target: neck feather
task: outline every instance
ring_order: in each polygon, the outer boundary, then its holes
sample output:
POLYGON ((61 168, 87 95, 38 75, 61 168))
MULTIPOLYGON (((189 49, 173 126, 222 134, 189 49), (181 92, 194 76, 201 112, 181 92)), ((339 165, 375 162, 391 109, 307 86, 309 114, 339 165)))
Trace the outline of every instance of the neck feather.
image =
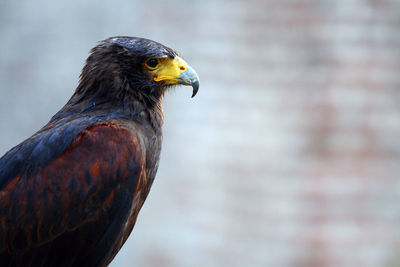
POLYGON ((89 75, 88 78, 83 71, 80 82, 74 94, 68 102, 52 119, 53 120, 67 116, 80 114, 84 114, 97 116, 117 113, 123 118, 131 119, 140 123, 144 123, 149 122, 155 130, 160 131, 163 123, 163 113, 161 101, 162 96, 154 94, 152 88, 132 88, 132 86, 139 86, 139 82, 129 81, 126 79, 122 79, 117 75, 111 79, 105 75, 100 79, 95 79, 89 75))

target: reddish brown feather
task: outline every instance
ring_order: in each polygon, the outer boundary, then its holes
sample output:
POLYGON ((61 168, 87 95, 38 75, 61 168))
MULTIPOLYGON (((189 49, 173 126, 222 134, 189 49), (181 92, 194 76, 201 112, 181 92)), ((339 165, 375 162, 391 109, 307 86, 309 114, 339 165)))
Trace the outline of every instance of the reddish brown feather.
POLYGON ((143 173, 144 159, 139 141, 128 129, 112 124, 101 124, 90 127, 79 134, 64 153, 39 170, 24 181, 21 175, 16 176, 1 192, 1 200, 0 204, 1 216, 2 245, 10 251, 17 249, 14 243, 19 230, 25 231, 27 249, 33 244, 43 244, 56 238, 64 232, 73 230, 81 225, 94 220, 102 213, 106 212, 114 200, 114 189, 120 186, 127 186, 133 197, 139 186, 145 184, 139 181, 144 177, 143 173), (132 167, 137 168, 137 177, 132 177, 132 167), (131 183, 128 179, 135 179, 134 187, 130 188, 131 183), (19 212, 13 214, 13 208, 18 208, 19 212), (18 204, 12 199, 18 198, 18 204), (77 221, 72 220, 79 215, 77 221), (34 200, 33 207, 30 201, 34 200), (86 176, 90 173, 90 179, 86 176))

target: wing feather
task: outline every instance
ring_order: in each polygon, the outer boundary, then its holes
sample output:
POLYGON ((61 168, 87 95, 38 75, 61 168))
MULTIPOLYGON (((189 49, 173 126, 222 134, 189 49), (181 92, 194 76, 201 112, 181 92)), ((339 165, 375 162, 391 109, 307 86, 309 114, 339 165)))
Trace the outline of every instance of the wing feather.
MULTIPOLYGON (((17 174, 3 183, 3 187, 0 192, 0 261, 5 262, 12 262, 27 266, 36 263, 35 259, 43 261, 43 253, 47 257, 44 264, 60 262, 62 255, 55 255, 49 256, 55 247, 76 242, 75 246, 80 247, 79 252, 72 249, 70 255, 64 252, 64 263, 73 261, 77 262, 85 257, 87 262, 94 265, 99 264, 90 251, 109 253, 113 248, 112 242, 116 242, 129 215, 133 200, 143 174, 144 164, 144 152, 138 138, 125 128, 109 123, 101 123, 87 128, 78 133, 66 149, 54 159, 50 159, 44 164, 38 164, 32 161, 41 160, 39 150, 46 154, 46 158, 54 151, 47 151, 43 145, 50 140, 43 138, 29 156, 11 155, 20 162, 13 164, 7 161, 7 166, 14 166, 22 171, 8 171, 17 174), (83 235, 92 240, 80 244, 83 235), (38 166, 31 169, 24 167, 29 164, 38 166), (101 245, 106 235, 109 243, 101 245)), ((54 138, 55 133, 46 133, 55 140, 61 138, 54 138)), ((55 147, 52 142, 48 149, 55 147)))

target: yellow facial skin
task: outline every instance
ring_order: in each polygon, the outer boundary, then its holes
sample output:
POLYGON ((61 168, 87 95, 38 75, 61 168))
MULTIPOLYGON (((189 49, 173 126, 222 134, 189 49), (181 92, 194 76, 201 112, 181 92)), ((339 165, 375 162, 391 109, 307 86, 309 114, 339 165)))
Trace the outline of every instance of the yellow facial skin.
POLYGON ((164 81, 168 84, 174 84, 178 83, 178 78, 182 73, 186 71, 188 67, 187 63, 178 57, 177 57, 173 60, 163 60, 161 66, 161 68, 157 71, 156 72, 157 76, 153 78, 156 81, 164 81))
POLYGON ((178 84, 178 78, 181 74, 187 70, 188 64, 184 60, 179 57, 172 59, 167 57, 163 58, 154 58, 159 61, 157 67, 152 67, 148 65, 148 61, 146 61, 145 66, 153 75, 153 80, 158 82, 163 81, 167 84, 178 84))
POLYGON ((196 95, 199 87, 199 79, 195 71, 180 57, 177 56, 173 59, 167 57, 157 58, 151 58, 147 60, 144 64, 144 68, 148 70, 151 74, 153 80, 157 82, 163 82, 166 84, 171 85, 175 84, 190 85, 193 87, 193 93, 192 97, 196 95))

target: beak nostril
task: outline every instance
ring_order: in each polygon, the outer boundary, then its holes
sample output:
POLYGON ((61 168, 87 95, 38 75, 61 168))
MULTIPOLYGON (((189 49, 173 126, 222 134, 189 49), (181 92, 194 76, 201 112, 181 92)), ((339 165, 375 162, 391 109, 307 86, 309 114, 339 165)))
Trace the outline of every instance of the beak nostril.
POLYGON ((186 67, 182 66, 180 66, 180 70, 186 70, 186 67))

